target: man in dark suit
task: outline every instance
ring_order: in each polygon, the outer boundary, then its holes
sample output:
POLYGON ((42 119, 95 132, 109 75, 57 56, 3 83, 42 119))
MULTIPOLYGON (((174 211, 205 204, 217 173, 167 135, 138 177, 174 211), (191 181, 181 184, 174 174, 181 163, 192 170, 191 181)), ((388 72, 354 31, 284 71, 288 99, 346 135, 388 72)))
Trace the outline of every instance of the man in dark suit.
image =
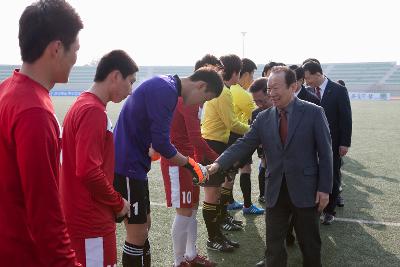
POLYGON ((280 66, 273 68, 268 80, 268 91, 274 106, 260 113, 252 125, 251 129, 244 137, 239 139, 229 148, 212 164, 206 167, 211 175, 221 169, 226 171, 239 160, 242 156, 251 153, 262 143, 265 155, 268 160, 266 175, 265 193, 266 203, 266 266, 270 267, 287 265, 287 254, 285 244, 285 239, 292 213, 295 219, 295 228, 303 256, 303 266, 321 266, 321 242, 319 230, 319 214, 328 203, 332 185, 332 152, 328 124, 322 108, 305 101, 300 100, 293 95, 296 88, 296 80, 294 72, 287 67, 280 66))
MULTIPOLYGON (((303 68, 296 65, 291 65, 289 68, 295 72, 297 81, 296 88, 294 95, 298 97, 299 99, 313 103, 319 106, 320 106, 320 101, 318 97, 310 91, 305 88, 304 83, 304 72, 303 68)), ((287 246, 289 246, 293 245, 295 241, 295 237, 293 233, 294 227, 294 217, 292 217, 292 218, 289 225, 289 229, 286 238, 286 242, 287 246)))
POLYGON ((309 61, 303 65, 305 75, 305 79, 308 86, 315 88, 316 95, 321 99, 321 105, 324 109, 329 125, 332 142, 333 160, 333 185, 332 192, 330 196, 330 200, 328 205, 324 211, 324 215, 322 219, 323 224, 328 225, 333 222, 335 214, 336 200, 339 193, 339 188, 341 184, 341 175, 340 171, 341 165, 341 157, 346 155, 351 144, 352 126, 352 113, 348 93, 346 88, 332 81, 322 74, 323 73, 320 63, 313 61, 309 61))
POLYGON ((304 83, 304 70, 303 68, 296 65, 293 65, 289 67, 295 72, 297 81, 297 87, 295 93, 293 94, 299 98, 299 99, 313 103, 319 106, 320 106, 320 99, 313 93, 305 88, 304 83))

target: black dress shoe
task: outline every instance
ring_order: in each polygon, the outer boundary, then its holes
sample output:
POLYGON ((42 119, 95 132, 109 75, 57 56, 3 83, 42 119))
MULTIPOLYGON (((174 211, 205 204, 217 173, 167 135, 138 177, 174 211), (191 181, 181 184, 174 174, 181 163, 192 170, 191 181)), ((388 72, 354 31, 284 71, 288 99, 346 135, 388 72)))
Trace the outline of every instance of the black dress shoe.
POLYGON ((292 233, 288 233, 286 237, 286 245, 289 246, 293 246, 295 242, 295 237, 292 233))
POLYGON ((256 267, 265 267, 265 259, 262 260, 256 264, 256 267))

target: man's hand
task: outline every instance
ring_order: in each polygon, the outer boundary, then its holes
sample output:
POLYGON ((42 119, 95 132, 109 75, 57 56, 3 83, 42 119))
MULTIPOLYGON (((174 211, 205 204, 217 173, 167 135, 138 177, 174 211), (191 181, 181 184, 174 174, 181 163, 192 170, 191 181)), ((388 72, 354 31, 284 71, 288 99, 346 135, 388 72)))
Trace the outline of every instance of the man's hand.
POLYGON ((116 214, 116 222, 122 222, 124 220, 125 216, 130 217, 130 204, 127 200, 123 198, 124 205, 121 211, 116 214))
POLYGON ((317 191, 315 202, 315 204, 318 204, 318 211, 321 212, 322 212, 327 205, 328 205, 329 201, 329 194, 322 192, 317 191))
POLYGON ((218 163, 216 162, 215 162, 211 164, 206 166, 206 167, 208 171, 209 175, 213 175, 213 174, 217 173, 220 167, 218 163))
POLYGON ((202 165, 194 161, 192 158, 188 157, 188 162, 183 166, 186 168, 190 171, 191 171, 194 177, 193 178, 193 183, 197 185, 201 185, 207 182, 208 178, 209 178, 209 174, 206 168, 202 165))
POLYGON ((345 146, 339 146, 339 154, 341 157, 345 156, 348 152, 348 150, 349 148, 345 146))

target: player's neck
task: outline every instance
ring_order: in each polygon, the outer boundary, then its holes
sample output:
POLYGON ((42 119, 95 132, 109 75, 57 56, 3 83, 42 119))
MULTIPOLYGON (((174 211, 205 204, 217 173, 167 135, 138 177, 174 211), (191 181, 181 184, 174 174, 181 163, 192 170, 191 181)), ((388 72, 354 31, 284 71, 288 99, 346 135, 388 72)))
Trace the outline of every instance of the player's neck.
POLYGON ((88 91, 88 92, 92 93, 98 97, 105 106, 107 105, 107 104, 111 99, 110 100, 110 95, 107 89, 108 89, 106 84, 101 82, 99 83, 94 83, 92 86, 88 91))
POLYGON ((189 78, 185 77, 186 78, 181 78, 181 96, 183 99, 185 104, 185 98, 186 100, 190 93, 190 91, 192 87, 191 83, 193 83, 189 78))
POLYGON ((49 76, 50 71, 47 71, 46 66, 45 66, 39 62, 36 62, 32 64, 28 63, 23 63, 20 70, 20 73, 27 76, 31 79, 40 84, 46 89, 49 91, 53 88, 55 83, 51 81, 51 79, 49 76))

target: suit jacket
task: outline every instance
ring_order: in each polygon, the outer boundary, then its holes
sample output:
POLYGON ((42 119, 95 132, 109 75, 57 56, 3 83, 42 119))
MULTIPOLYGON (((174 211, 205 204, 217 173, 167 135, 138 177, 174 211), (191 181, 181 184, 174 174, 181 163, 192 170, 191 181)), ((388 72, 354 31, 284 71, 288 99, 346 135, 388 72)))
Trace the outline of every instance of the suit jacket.
POLYGON ((321 105, 324 109, 329 125, 331 135, 332 139, 332 146, 335 152, 338 151, 339 146, 344 146, 351 147, 352 123, 352 114, 350 102, 348 92, 346 88, 328 79, 328 82, 321 100, 321 105))
POLYGON ((277 109, 273 107, 261 112, 257 117, 250 130, 244 137, 239 139, 220 156, 217 160, 223 170, 228 170, 241 156, 250 153, 262 143, 265 155, 268 160, 266 175, 266 207, 274 207, 278 198, 283 177, 284 174, 292 203, 297 207, 315 207, 315 198, 317 190, 326 193, 330 193, 332 188, 332 159, 331 140, 327 121, 322 108, 308 102, 300 100, 295 96, 292 111, 289 118, 287 141, 283 146, 280 139, 277 115, 277 109))
POLYGON ((313 93, 308 90, 303 86, 302 86, 298 95, 297 96, 299 99, 313 103, 319 106, 320 106, 320 101, 318 97, 313 93))

